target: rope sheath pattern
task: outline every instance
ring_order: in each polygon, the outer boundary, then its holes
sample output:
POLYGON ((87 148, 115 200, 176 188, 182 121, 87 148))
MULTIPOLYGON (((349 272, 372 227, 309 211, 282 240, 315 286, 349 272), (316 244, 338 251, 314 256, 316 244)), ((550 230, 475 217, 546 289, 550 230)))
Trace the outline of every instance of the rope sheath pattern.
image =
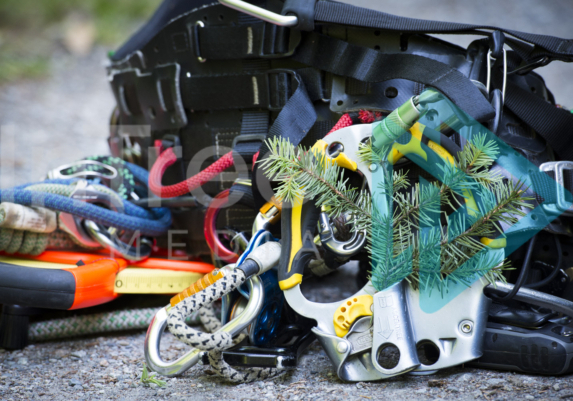
POLYGON ((208 351, 208 359, 211 366, 218 375, 234 383, 247 383, 272 377, 283 372, 279 369, 269 368, 247 368, 239 371, 230 366, 223 360, 222 351, 236 345, 244 339, 244 333, 233 339, 229 333, 212 332, 221 329, 221 323, 216 317, 211 306, 212 302, 237 288, 247 280, 243 272, 237 269, 204 290, 185 299, 173 307, 168 313, 168 329, 179 340, 195 348, 208 351), (195 330, 188 326, 184 322, 185 317, 200 309, 200 318, 205 327, 210 333, 206 333, 195 330))
POLYGON ((234 164, 232 152, 228 152, 204 170, 194 176, 176 184, 167 186, 162 186, 161 181, 166 169, 177 161, 177 157, 171 147, 162 152, 152 167, 149 174, 149 188, 154 194, 162 198, 171 198, 184 195, 210 181, 219 174, 234 164))
POLYGON ((17 253, 37 256, 47 249, 70 249, 76 247, 76 245, 67 234, 61 231, 57 230, 49 234, 4 228, 0 228, 0 251, 4 251, 9 254, 17 253))
POLYGON ((19 189, 2 189, 0 192, 0 201, 6 201, 29 206, 35 206, 39 205, 50 209, 73 214, 93 221, 100 224, 133 231, 139 231, 142 235, 157 236, 161 235, 167 231, 171 224, 171 214, 168 208, 157 208, 152 211, 155 219, 152 220, 111 211, 101 207, 88 203, 58 195, 19 189))
POLYGON ((148 327, 159 308, 145 308, 141 309, 135 309, 121 310, 110 312, 76 316, 67 318, 36 322, 30 324, 29 333, 29 339, 32 341, 41 341, 83 335, 100 333, 133 329, 143 329, 148 327))
POLYGON ((185 317, 205 306, 211 305, 215 301, 245 282, 246 278, 243 272, 239 270, 235 270, 224 277, 205 289, 181 301, 170 310, 168 316, 168 328, 171 333, 181 341, 197 349, 210 351, 214 349, 221 350, 227 349, 233 345, 232 336, 228 333, 206 333, 198 331, 188 326, 184 323, 185 317))

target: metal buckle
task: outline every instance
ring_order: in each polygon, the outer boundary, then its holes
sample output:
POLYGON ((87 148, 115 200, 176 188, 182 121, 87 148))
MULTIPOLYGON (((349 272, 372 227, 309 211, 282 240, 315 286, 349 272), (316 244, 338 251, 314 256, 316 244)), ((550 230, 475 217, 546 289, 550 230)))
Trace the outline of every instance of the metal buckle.
POLYGON ((561 214, 565 214, 569 216, 573 215, 573 206, 572 202, 568 202, 565 197, 564 176, 563 172, 565 169, 569 170, 573 170, 573 161, 555 161, 553 162, 547 162, 540 165, 539 170, 545 172, 554 171, 555 175, 555 180, 558 185, 556 186, 557 200, 555 204, 548 204, 544 202, 543 207, 546 210, 550 213, 559 215, 561 214))
POLYGON ((551 61, 549 57, 548 56, 544 56, 528 64, 518 67, 512 71, 507 74, 509 75, 517 73, 518 75, 522 75, 526 74, 536 68, 541 67, 547 65, 551 61))
POLYGON ((290 27, 298 25, 298 18, 295 16, 283 15, 272 12, 241 0, 219 0, 220 3, 228 7, 244 13, 260 19, 267 22, 280 26, 290 27))
POLYGON ((136 246, 127 243, 117 236, 118 230, 113 227, 106 229, 101 225, 89 220, 84 220, 83 227, 87 232, 91 238, 104 248, 109 250, 115 255, 131 261, 140 261, 148 258, 152 251, 153 241, 148 238, 138 236, 135 241, 136 246))
POLYGON ((82 160, 69 164, 62 165, 52 170, 47 173, 47 179, 65 179, 81 177, 90 178, 94 177, 111 180, 118 176, 118 171, 113 167, 97 161, 91 160, 82 160), (74 167, 80 167, 82 166, 96 166, 101 168, 108 173, 103 173, 96 171, 86 170, 68 174, 63 174, 64 171, 74 167))
POLYGON ((232 145, 232 149, 236 149, 235 148, 238 143, 260 141, 261 143, 264 142, 266 138, 266 134, 240 134, 233 139, 232 145))
MULTIPOLYGON (((161 309, 154 317, 148 329, 145 340, 144 349, 145 359, 150 369, 164 376, 175 376, 183 373, 198 362, 203 351, 196 349, 191 350, 176 360, 171 362, 167 362, 162 359, 160 353, 160 346, 161 336, 167 325, 168 312, 172 308, 169 304, 167 307, 161 309)), ((244 310, 239 316, 223 326, 218 332, 227 332, 234 336, 238 334, 246 328, 259 314, 264 302, 264 289, 261 281, 256 275, 247 281, 249 291, 249 300, 244 310)))

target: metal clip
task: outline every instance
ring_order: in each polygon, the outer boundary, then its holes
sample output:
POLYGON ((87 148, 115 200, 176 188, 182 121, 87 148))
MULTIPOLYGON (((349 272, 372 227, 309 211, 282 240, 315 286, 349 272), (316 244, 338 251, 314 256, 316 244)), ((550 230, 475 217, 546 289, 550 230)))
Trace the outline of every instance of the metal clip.
POLYGON ((228 7, 244 13, 260 19, 267 22, 280 26, 290 27, 298 25, 298 17, 290 15, 281 15, 251 4, 241 0, 219 0, 220 3, 228 7))
POLYGON ((504 100, 505 98, 507 75, 507 55, 506 51, 503 47, 505 38, 501 31, 495 31, 492 33, 491 42, 492 42, 488 51, 487 58, 487 69, 486 88, 489 95, 490 91, 491 77, 492 73, 491 72, 492 66, 500 55, 503 54, 503 74, 502 95, 504 100), (492 52, 492 47, 494 48, 492 52))
POLYGON ((109 250, 115 255, 131 261, 140 261, 149 257, 152 251, 153 242, 150 238, 142 237, 137 237, 135 242, 138 246, 134 246, 122 240, 118 235, 118 231, 114 226, 107 229, 91 220, 85 220, 83 223, 84 228, 93 240, 103 247, 109 250))
POLYGON ((282 204, 273 197, 272 196, 271 200, 261 207, 260 211, 257 215, 253 224, 252 231, 253 236, 261 230, 270 230, 271 226, 280 220, 282 208, 282 204))
MULTIPOLYGON (((144 347, 145 360, 150 369, 164 376, 175 376, 181 374, 197 363, 201 357, 202 351, 198 349, 193 349, 174 361, 167 362, 162 359, 160 353, 160 346, 161 336, 167 325, 168 313, 172 307, 169 305, 157 312, 150 325, 147 332, 144 347)), ((262 308, 264 301, 264 289, 261 280, 255 276, 247 281, 249 291, 249 300, 244 310, 235 318, 221 328, 218 332, 227 332, 234 336, 238 334, 251 324, 254 319, 258 316, 262 308)))
POLYGON ((357 231, 353 232, 352 237, 347 241, 340 241, 335 238, 333 229, 332 229, 328 215, 324 212, 321 212, 319 220, 320 239, 324 248, 338 256, 345 258, 348 258, 360 252, 366 242, 366 236, 364 232, 359 232, 357 231))
POLYGON ((545 172, 554 172, 554 179, 557 183, 556 188, 556 201, 553 205, 546 202, 541 206, 550 213, 558 215, 565 214, 569 216, 573 215, 573 206, 572 202, 566 200, 566 193, 567 189, 565 187, 564 170, 570 170, 573 172, 573 161, 555 161, 551 162, 547 162, 540 165, 539 170, 545 172))
POLYGON ((81 177, 88 178, 94 178, 96 177, 111 180, 118 176, 118 171, 113 167, 97 161, 91 160, 81 160, 74 163, 62 165, 48 172, 46 178, 49 179, 65 179, 81 177), (87 170, 79 171, 69 174, 63 174, 63 172, 71 168, 84 166, 96 166, 109 173, 106 174, 96 171, 87 170))

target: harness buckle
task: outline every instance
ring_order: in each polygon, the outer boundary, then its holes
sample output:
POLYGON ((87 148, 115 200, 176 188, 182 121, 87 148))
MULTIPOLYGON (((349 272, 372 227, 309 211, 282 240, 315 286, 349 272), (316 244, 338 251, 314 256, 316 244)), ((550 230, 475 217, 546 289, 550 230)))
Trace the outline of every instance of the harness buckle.
POLYGON ((81 160, 76 162, 62 165, 48 172, 46 176, 47 179, 65 179, 82 177, 83 178, 99 178, 111 180, 118 176, 118 172, 116 168, 94 160, 81 160), (90 166, 97 167, 104 171, 103 172, 90 170, 77 171, 69 174, 64 174, 65 171, 74 168, 88 167, 90 166))
MULTIPOLYGON (((547 212, 558 215, 564 214, 568 216, 573 216, 573 206, 572 201, 568 201, 566 191, 569 192, 565 186, 565 181, 564 170, 570 170, 573 174, 573 161, 554 161, 541 164, 539 168, 542 172, 554 172, 554 179, 557 183, 556 188, 556 198, 555 203, 544 202, 543 207, 547 212)), ((568 195, 571 199, 571 194, 568 195)))

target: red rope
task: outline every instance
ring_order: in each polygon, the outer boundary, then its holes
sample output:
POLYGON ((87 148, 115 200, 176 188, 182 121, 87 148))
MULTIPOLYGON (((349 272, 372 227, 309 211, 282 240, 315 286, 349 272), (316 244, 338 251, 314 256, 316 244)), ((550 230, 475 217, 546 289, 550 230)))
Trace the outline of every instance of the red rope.
POLYGON ((367 124, 375 122, 373 121, 378 121, 382 119, 383 118, 383 114, 382 113, 378 111, 360 110, 359 115, 360 116, 358 116, 362 123, 367 124))
POLYGON ((164 174, 167 168, 175 163, 177 159, 172 147, 162 152, 150 170, 149 181, 149 188, 154 194, 162 198, 171 198, 184 195, 203 185, 234 164, 232 152, 228 152, 204 170, 194 176, 176 184, 168 186, 162 186, 161 182, 164 174))
MULTIPOLYGON (((234 164, 232 152, 227 153, 201 172, 179 183, 165 187, 161 185, 162 178, 167 168, 175 163, 177 158, 171 147, 161 153, 151 169, 149 177, 149 189, 156 195, 162 198, 171 198, 184 195, 208 182, 225 170, 234 164)), ((364 123, 371 123, 382 118, 381 112, 374 112, 365 110, 361 110, 359 113, 359 120, 364 123)), ((334 127, 329 131, 327 135, 340 129, 353 125, 352 119, 348 113, 342 115, 334 127)), ((259 155, 257 151, 253 158, 253 165, 259 155)), ((156 141, 159 149, 161 151, 160 141, 156 141)))
POLYGON ((334 132, 340 129, 353 125, 352 119, 349 114, 345 113, 347 114, 343 114, 339 120, 335 125, 326 135, 327 136, 333 132, 334 132))

